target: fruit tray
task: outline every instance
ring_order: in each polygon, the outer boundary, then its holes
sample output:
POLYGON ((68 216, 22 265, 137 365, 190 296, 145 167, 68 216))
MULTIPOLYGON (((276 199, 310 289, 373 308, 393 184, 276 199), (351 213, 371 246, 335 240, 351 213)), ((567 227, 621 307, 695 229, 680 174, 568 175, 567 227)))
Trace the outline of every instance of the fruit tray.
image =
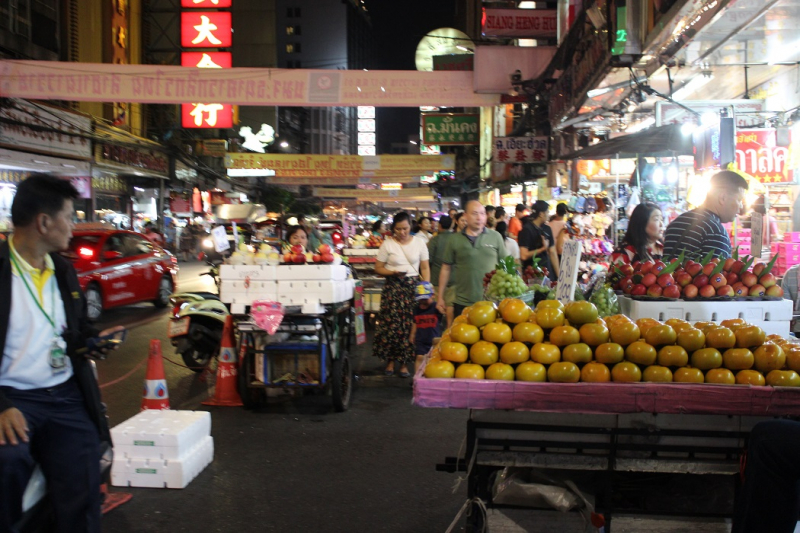
POLYGON ((656 297, 644 295, 625 295, 631 299, 637 301, 660 302, 674 302, 678 301, 693 302, 721 302, 744 301, 779 301, 785 299, 780 296, 745 296, 733 297, 717 296, 705 298, 689 298, 677 299, 679 298, 656 297))
POLYGON ((413 383, 413 403, 418 406, 432 408, 486 409, 564 413, 607 414, 645 413, 710 414, 753 416, 777 416, 800 415, 800 388, 736 385, 639 383, 532 383, 528 382, 455 379, 428 379, 421 374, 422 364, 413 383))

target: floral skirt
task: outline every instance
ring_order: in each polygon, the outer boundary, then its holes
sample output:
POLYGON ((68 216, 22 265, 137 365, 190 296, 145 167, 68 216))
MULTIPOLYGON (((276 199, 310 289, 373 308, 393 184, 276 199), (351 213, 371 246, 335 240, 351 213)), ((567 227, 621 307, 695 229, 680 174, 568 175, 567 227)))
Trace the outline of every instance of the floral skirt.
POLYGON ((396 361, 402 364, 406 364, 414 360, 415 354, 414 344, 410 341, 410 336, 414 318, 415 301, 415 287, 418 280, 414 277, 389 277, 382 292, 380 312, 374 340, 373 353, 386 362, 396 361))

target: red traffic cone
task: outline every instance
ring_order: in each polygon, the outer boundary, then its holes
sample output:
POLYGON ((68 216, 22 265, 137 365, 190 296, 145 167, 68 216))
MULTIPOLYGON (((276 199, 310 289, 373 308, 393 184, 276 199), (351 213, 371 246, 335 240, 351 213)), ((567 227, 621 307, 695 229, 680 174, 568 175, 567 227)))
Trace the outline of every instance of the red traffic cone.
POLYGON ((164 370, 160 340, 155 339, 151 339, 150 344, 150 348, 143 393, 142 410, 155 410, 170 409, 168 390, 164 370))
POLYGON ((228 314, 224 327, 221 340, 216 379, 215 394, 213 398, 201 403, 205 405, 230 406, 242 406, 243 404, 237 389, 237 358, 234 346, 235 342, 233 334, 233 324, 232 317, 228 314))

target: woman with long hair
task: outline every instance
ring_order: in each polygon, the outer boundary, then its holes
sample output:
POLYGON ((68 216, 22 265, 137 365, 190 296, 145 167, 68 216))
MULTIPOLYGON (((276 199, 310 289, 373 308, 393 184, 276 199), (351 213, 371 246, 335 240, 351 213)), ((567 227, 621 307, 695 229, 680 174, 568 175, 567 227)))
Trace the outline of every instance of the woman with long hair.
POLYGON ((379 318, 374 341, 374 354, 386 362, 385 375, 393 375, 399 365, 399 375, 406 378, 410 375, 408 364, 415 359, 415 347, 411 340, 410 336, 414 320, 416 284, 420 280, 430 282, 429 252, 425 242, 411 235, 411 219, 407 212, 399 212, 394 217, 391 225, 392 237, 385 240, 379 249, 375 265, 375 273, 386 278, 386 283, 382 293, 379 318))
POLYGON ((628 229, 622 242, 612 254, 612 263, 629 264, 638 261, 658 260, 663 256, 663 242, 664 224, 662 212, 655 203, 645 202, 637 206, 632 213, 628 225, 628 229))

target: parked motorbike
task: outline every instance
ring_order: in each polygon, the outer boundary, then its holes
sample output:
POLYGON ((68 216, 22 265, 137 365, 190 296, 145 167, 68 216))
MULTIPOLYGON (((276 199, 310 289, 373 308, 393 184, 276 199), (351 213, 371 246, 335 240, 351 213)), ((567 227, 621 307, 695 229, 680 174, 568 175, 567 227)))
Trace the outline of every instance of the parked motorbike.
MULTIPOLYGON (((202 372, 213 358, 218 355, 226 317, 230 314, 227 306, 220 301, 218 295, 208 292, 183 292, 171 294, 170 302, 173 307, 172 316, 168 325, 168 338, 181 356, 185 365, 195 372, 202 372)), ((213 276, 218 289, 219 287, 218 264, 209 262, 210 270, 202 275, 213 276)))

